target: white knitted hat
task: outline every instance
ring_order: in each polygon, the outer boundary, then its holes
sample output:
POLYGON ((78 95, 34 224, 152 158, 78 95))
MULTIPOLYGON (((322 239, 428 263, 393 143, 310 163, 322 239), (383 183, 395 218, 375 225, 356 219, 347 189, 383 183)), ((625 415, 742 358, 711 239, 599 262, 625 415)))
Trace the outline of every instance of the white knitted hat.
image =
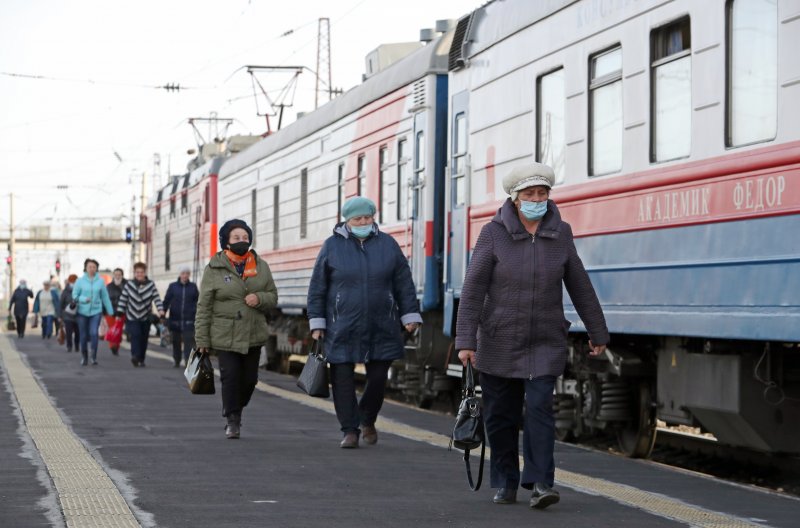
POLYGON ((504 177, 503 182, 503 187, 506 193, 510 195, 512 200, 516 200, 518 192, 529 187, 538 186, 544 186, 549 189, 553 187, 555 181, 555 177, 553 169, 547 165, 536 162, 515 167, 511 172, 504 177))

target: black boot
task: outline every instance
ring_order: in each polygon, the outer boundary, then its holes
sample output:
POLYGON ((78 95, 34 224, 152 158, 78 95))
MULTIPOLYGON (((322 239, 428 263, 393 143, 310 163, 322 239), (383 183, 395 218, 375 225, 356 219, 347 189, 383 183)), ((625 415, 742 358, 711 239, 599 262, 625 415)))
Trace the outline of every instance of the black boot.
POLYGON ((498 490, 493 498, 493 502, 496 504, 512 504, 516 503, 517 489, 515 488, 500 488, 498 490))
POLYGON ((225 429, 226 439, 240 439, 241 413, 233 413, 227 416, 227 424, 225 429))

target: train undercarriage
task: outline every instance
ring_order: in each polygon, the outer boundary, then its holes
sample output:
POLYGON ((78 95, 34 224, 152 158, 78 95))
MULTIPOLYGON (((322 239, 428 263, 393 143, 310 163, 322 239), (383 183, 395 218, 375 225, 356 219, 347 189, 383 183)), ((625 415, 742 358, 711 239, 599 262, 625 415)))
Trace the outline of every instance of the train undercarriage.
POLYGON ((570 348, 567 370, 557 383, 554 403, 557 437, 563 440, 586 438, 600 434, 614 434, 621 453, 631 457, 648 457, 656 439, 658 420, 670 425, 686 425, 710 433, 722 444, 773 453, 800 454, 800 348, 798 344, 671 338, 614 336, 605 357, 589 358, 585 338, 574 340, 570 348))

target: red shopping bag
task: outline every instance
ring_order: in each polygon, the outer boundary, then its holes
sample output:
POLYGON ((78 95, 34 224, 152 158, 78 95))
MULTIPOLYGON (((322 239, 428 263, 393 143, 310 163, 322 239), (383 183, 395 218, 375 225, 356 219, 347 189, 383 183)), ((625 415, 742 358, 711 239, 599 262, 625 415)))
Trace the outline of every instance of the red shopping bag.
POLYGON ((105 340, 109 343, 111 347, 119 347, 121 343, 122 339, 125 320, 124 316, 116 318, 111 326, 110 324, 105 336, 105 340))

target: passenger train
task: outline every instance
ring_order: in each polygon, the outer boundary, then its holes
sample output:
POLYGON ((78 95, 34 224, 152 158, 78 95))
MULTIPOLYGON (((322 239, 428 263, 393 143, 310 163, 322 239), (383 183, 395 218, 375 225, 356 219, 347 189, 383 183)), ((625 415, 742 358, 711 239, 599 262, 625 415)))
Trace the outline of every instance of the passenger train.
POLYGON ((216 249, 215 232, 218 219, 241 217, 254 226, 256 248, 271 265, 279 291, 279 308, 271 319, 274 334, 267 351, 273 358, 303 352, 309 341, 304 301, 315 256, 337 220, 342 201, 360 193, 377 201, 381 228, 395 237, 409 259, 425 324, 407 343, 407 359, 391 370, 391 382, 423 407, 440 394, 457 390, 461 369, 451 345, 463 279, 477 235, 505 198, 500 181, 516 165, 536 160, 553 165, 558 179, 551 195, 575 233, 577 247, 603 305, 612 339, 605 357, 588 359, 586 331, 566 294, 565 313, 571 322, 568 370, 556 386, 556 426, 561 439, 613 432, 626 455, 648 456, 655 438, 657 421, 701 427, 722 443, 772 452, 800 453, 800 191, 800 19, 800 0, 552 0, 545 2, 491 1, 441 30, 437 37, 331 102, 233 156, 215 158, 158 196, 144 215, 155 275, 174 274, 179 260, 199 271, 216 249), (186 220, 163 212, 184 195, 189 202, 186 220))

